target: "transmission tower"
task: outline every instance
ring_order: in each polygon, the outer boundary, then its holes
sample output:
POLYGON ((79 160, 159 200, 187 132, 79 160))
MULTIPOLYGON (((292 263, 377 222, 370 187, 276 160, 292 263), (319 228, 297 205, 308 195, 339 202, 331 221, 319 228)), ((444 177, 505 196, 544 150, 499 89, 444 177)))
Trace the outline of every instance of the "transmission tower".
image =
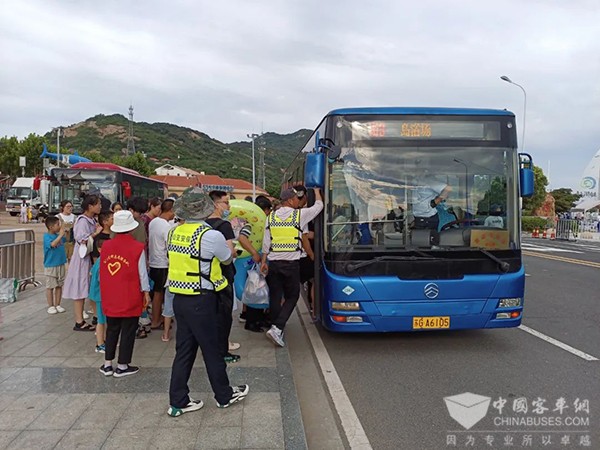
POLYGON ((259 146, 258 148, 259 152, 259 174, 258 178, 260 185, 261 189, 266 189, 266 170, 265 159, 266 145, 265 140, 262 132, 258 142, 259 146))
POLYGON ((133 114, 134 109, 132 105, 133 104, 130 104, 129 111, 129 124, 127 142, 127 157, 131 154, 135 154, 136 150, 135 151, 135 146, 133 130, 133 120, 134 112, 133 114))

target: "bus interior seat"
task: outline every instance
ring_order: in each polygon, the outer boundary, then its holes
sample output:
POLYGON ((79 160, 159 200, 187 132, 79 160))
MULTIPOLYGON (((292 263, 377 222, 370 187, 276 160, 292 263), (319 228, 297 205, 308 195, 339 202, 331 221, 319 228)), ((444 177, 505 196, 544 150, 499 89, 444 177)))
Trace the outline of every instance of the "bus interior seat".
POLYGON ((439 237, 439 246, 460 247, 469 246, 470 241, 471 229, 469 228, 451 228, 440 232, 439 237))
POLYGON ((384 242, 386 246, 404 246, 404 233, 400 232, 387 232, 385 233, 384 234, 384 242))
POLYGON ((412 229, 411 234, 411 245, 415 247, 430 247, 434 243, 435 235, 434 230, 428 229, 412 229))

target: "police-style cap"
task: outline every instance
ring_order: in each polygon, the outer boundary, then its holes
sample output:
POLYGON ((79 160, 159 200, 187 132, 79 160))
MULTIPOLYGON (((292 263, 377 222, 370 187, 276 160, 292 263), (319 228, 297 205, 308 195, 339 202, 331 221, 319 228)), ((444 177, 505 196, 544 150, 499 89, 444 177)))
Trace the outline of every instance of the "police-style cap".
POLYGON ((198 187, 192 187, 185 190, 181 196, 174 202, 173 209, 176 216, 184 220, 204 220, 210 216, 215 210, 215 206, 208 194, 198 187))
POLYGON ((280 194, 280 198, 282 201, 286 201, 298 196, 298 192, 292 187, 288 187, 288 188, 283 189, 280 194))

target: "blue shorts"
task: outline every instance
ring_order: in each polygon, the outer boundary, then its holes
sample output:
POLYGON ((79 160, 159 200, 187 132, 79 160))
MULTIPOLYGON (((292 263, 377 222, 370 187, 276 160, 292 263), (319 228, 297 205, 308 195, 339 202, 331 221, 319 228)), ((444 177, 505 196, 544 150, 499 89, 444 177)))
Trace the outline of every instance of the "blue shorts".
POLYGON ((162 316, 165 317, 174 317, 174 313, 173 304, 174 294, 169 291, 168 286, 165 290, 164 302, 162 316))
POLYGON ((98 322, 98 324, 103 325, 107 324, 106 323, 106 317, 104 313, 102 307, 102 303, 99 301, 97 301, 91 300, 95 302, 96 306, 96 314, 98 322))

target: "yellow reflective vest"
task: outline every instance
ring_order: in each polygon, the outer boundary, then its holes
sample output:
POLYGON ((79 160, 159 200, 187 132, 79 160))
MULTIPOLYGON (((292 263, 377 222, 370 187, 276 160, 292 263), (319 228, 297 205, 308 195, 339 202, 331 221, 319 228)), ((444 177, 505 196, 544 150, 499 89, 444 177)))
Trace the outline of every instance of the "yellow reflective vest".
POLYGON ((271 236, 271 243, 270 252, 288 252, 301 251, 301 233, 302 231, 300 225, 300 210, 294 210, 287 219, 283 220, 276 216, 275 211, 274 211, 269 215, 268 226, 271 236))
POLYGON ((178 226, 169 232, 167 246, 169 262, 168 275, 170 292, 185 295, 197 295, 202 292, 201 281, 202 277, 214 286, 214 291, 218 292, 227 287, 228 283, 221 271, 220 261, 216 258, 206 259, 201 258, 201 241, 203 234, 212 229, 209 225, 193 223, 178 226), (210 262, 210 275, 202 274, 200 267, 201 262, 210 262))

